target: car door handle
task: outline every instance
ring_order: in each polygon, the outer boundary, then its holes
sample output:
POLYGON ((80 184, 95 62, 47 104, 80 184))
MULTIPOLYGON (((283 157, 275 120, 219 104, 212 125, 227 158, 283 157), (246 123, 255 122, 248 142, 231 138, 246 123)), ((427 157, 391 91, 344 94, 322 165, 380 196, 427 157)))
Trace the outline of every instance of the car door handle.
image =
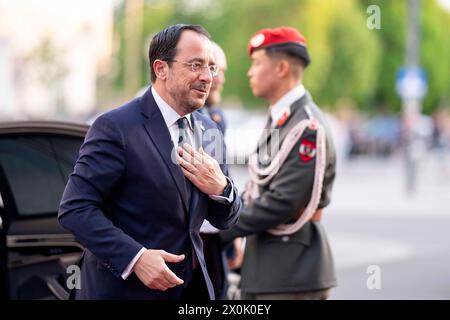
POLYGON ((69 295, 70 293, 59 283, 57 279, 57 275, 53 275, 46 278, 46 284, 48 288, 57 299, 62 300, 67 300, 69 299, 69 295))

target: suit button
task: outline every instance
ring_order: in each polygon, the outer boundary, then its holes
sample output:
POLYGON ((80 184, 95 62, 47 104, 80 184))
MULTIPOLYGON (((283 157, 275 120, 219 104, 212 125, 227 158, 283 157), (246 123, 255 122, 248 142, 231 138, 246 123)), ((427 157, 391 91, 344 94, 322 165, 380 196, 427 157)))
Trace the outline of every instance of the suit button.
POLYGON ((282 242, 288 242, 290 238, 289 236, 284 236, 281 238, 282 242))

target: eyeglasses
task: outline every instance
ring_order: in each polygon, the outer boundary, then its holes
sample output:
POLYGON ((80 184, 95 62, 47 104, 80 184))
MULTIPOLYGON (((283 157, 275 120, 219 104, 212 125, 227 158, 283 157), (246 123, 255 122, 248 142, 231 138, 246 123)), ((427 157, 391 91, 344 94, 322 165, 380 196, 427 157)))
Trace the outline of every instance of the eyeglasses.
POLYGON ((219 74, 219 69, 217 65, 202 65, 201 63, 197 62, 184 62, 176 60, 172 59, 174 60, 167 60, 167 62, 177 62, 186 65, 190 66, 191 71, 197 73, 201 73, 204 69, 208 69, 212 76, 215 77, 219 74))

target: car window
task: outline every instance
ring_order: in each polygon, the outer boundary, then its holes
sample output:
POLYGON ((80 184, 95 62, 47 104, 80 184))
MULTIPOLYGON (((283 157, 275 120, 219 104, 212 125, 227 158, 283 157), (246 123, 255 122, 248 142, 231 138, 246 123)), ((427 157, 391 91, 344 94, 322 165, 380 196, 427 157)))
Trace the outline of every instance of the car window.
MULTIPOLYGON (((27 135, 10 137, 0 137, 0 164, 3 168, 8 183, 10 187, 15 201, 19 216, 28 216, 46 214, 56 214, 65 185, 68 173, 71 171, 77 155, 78 150, 74 142, 76 139, 67 138, 67 146, 64 146, 65 137, 27 135)), ((81 139, 79 139, 78 148, 81 143, 81 139)))
POLYGON ((55 152, 56 159, 61 169, 65 183, 66 185, 68 177, 73 170, 76 161, 78 157, 80 147, 83 141, 83 138, 68 137, 56 136, 50 138, 51 143, 55 152))

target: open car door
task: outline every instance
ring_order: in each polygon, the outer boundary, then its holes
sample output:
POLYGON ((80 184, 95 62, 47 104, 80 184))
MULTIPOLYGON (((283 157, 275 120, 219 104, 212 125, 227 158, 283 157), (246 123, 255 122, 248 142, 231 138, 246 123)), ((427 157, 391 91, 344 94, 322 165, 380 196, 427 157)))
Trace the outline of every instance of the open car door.
POLYGON ((67 299, 69 291, 66 284, 68 266, 76 264, 81 255, 83 248, 72 235, 62 228, 56 218, 61 197, 69 175, 72 171, 88 126, 54 122, 12 122, 0 124, 0 294, 0 298, 15 299, 67 299))

